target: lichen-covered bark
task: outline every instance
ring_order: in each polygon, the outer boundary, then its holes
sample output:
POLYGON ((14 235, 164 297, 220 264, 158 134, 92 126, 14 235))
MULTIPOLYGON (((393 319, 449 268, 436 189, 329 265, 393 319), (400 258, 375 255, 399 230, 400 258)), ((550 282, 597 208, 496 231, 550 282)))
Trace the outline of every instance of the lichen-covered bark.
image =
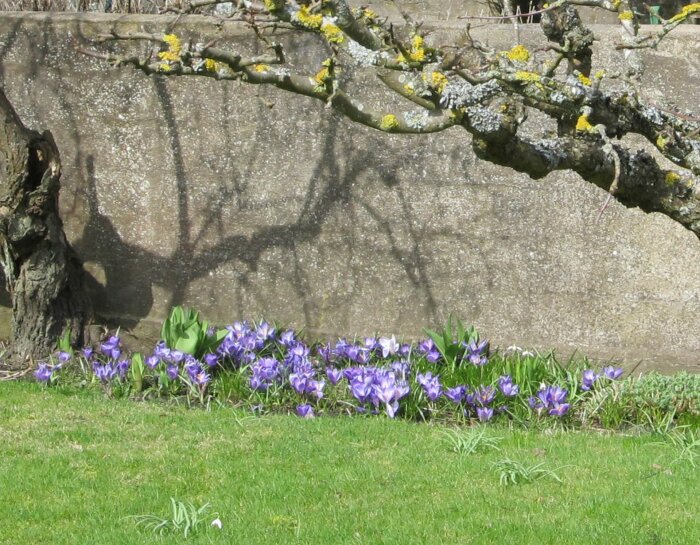
POLYGON ((28 129, 24 126, 2 90, 0 89, 0 258, 8 290, 11 296, 13 308, 13 336, 11 349, 14 356, 34 358, 46 356, 55 348, 56 340, 68 326, 75 342, 81 342, 84 328, 89 312, 89 304, 83 290, 83 272, 81 263, 67 242, 58 212, 58 197, 61 171, 59 152, 49 132, 40 133, 28 129))

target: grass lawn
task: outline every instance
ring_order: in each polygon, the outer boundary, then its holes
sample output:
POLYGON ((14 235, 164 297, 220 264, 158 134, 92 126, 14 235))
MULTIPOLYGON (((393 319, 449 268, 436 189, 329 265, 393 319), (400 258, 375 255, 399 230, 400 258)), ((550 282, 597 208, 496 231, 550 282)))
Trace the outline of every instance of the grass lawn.
POLYGON ((105 399, 96 392, 45 390, 35 383, 0 383, 0 543, 18 545, 181 543, 272 544, 542 544, 691 544, 700 542, 700 470, 684 459, 676 461, 679 453, 656 436, 603 435, 592 432, 547 433, 488 427, 488 436, 501 436, 500 451, 487 450, 466 456, 452 452, 439 426, 389 420, 383 417, 301 419, 294 416, 249 417, 231 409, 195 410, 158 404, 105 399), (161 538, 126 517, 144 514, 168 515, 171 497, 199 505, 209 502, 223 523, 223 530, 208 527, 215 514, 208 515, 206 525, 194 535, 170 534, 161 538), (562 483, 548 476, 531 483, 502 487, 492 463, 506 458, 555 470, 562 483))

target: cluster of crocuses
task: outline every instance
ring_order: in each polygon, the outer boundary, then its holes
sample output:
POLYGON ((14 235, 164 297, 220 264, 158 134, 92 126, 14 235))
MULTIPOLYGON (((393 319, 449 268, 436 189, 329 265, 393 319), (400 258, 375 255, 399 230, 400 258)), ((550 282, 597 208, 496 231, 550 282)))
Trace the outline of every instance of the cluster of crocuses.
POLYGON ((49 383, 55 378, 55 374, 62 368, 63 364, 71 360, 72 356, 69 352, 59 351, 56 356, 58 363, 54 364, 50 364, 45 362, 40 362, 37 367, 34 373, 36 380, 42 383, 49 383))
POLYGON ((393 335, 391 338, 385 337, 380 338, 368 337, 358 342, 349 342, 343 338, 338 340, 333 346, 329 343, 317 348, 318 356, 329 364, 343 364, 350 365, 355 364, 366 365, 373 360, 383 360, 395 358, 409 358, 412 350, 412 345, 406 343, 400 344, 393 335))
POLYGON ((83 348, 82 354, 86 361, 90 363, 95 377, 103 384, 108 384, 115 380, 122 382, 126 379, 126 375, 131 365, 131 360, 122 356, 122 346, 121 341, 118 336, 110 336, 107 340, 100 344, 97 352, 90 347, 83 348))
MULTIPOLYGON (((455 405, 460 407, 466 416, 475 415, 480 421, 485 422, 493 418, 495 410, 502 412, 507 409, 505 402, 519 393, 519 386, 513 383, 513 379, 508 375, 501 376, 498 381, 498 388, 488 385, 481 385, 474 387, 467 385, 458 385, 451 388, 443 388, 438 376, 434 376, 431 372, 416 375, 416 381, 420 386, 426 398, 433 403, 443 396, 455 405)), ((481 363, 474 363, 475 366, 481 363)))
POLYGON ((545 413, 551 416, 564 416, 570 410, 570 405, 567 401, 568 397, 568 390, 557 386, 542 386, 535 396, 530 397, 528 401, 531 408, 536 411, 539 415, 545 413))
POLYGON ((336 385, 343 379, 347 380, 349 391, 359 404, 355 408, 360 412, 370 411, 374 414, 384 410, 389 417, 393 418, 399 410, 399 401, 410 393, 407 377, 409 373, 408 363, 404 361, 396 361, 390 366, 375 367, 371 366, 353 366, 341 370, 331 367, 326 368, 326 374, 332 384, 336 385))
POLYGON ((623 368, 617 368, 613 366, 608 366, 604 368, 602 373, 596 373, 593 369, 588 369, 583 372, 581 389, 585 391, 591 390, 597 381, 602 378, 606 378, 610 380, 615 380, 619 379, 623 372, 623 368))
POLYGON ((144 362, 147 367, 152 370, 156 370, 160 369, 170 381, 176 381, 181 375, 181 367, 185 372, 190 384, 198 386, 204 386, 211 380, 211 376, 207 369, 215 367, 218 363, 218 359, 209 357, 205 357, 203 362, 199 361, 191 355, 175 349, 171 349, 166 346, 165 342, 161 341, 156 346, 152 355, 146 358, 144 362))
MULTIPOLYGON (((436 364, 436 369, 447 369, 444 357, 431 338, 415 344, 399 343, 395 337, 367 338, 356 341, 340 339, 336 342, 309 347, 291 330, 279 332, 267 322, 252 325, 244 320, 226 327, 226 335, 216 349, 197 358, 159 342, 144 362, 157 379, 175 386, 178 379, 203 398, 207 386, 217 369, 233 368, 245 373, 250 390, 270 396, 285 388, 296 392, 299 402, 296 413, 306 418, 313 417, 319 401, 327 397, 327 390, 343 396, 343 389, 351 398, 356 411, 371 414, 383 413, 393 419, 401 409, 401 404, 413 390, 416 402, 428 400, 431 411, 440 398, 464 415, 485 422, 508 409, 508 403, 521 392, 511 376, 503 375, 493 384, 444 386, 439 375, 431 371, 413 372, 418 367, 425 369, 424 362, 436 364)), ((123 357, 119 337, 111 336, 94 351, 90 348, 83 349, 83 356, 91 364, 94 374, 101 382, 124 381, 131 364, 130 360, 123 357)), ((529 399, 529 405, 536 414, 557 417, 565 416, 570 409, 569 392, 560 386, 543 384, 537 394, 529 399)), ((459 343, 457 364, 481 367, 488 364, 488 343, 484 340, 459 343)), ((599 378, 618 379, 622 372, 620 368, 606 367, 600 375, 589 369, 583 373, 581 390, 590 390, 599 378)), ((47 382, 71 354, 60 353, 58 365, 41 364, 36 373, 37 380, 47 382)))

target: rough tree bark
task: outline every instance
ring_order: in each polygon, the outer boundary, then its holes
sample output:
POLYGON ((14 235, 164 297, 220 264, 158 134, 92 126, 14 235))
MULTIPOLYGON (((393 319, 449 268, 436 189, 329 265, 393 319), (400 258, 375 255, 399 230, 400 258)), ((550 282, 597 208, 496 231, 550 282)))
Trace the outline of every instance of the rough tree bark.
POLYGON ((73 340, 81 343, 90 305, 83 289, 84 281, 82 264, 66 240, 58 210, 61 169, 59 152, 50 132, 39 133, 26 128, 0 88, 0 259, 13 309, 11 356, 23 359, 45 357, 54 349, 57 340, 66 327, 70 327, 73 340))

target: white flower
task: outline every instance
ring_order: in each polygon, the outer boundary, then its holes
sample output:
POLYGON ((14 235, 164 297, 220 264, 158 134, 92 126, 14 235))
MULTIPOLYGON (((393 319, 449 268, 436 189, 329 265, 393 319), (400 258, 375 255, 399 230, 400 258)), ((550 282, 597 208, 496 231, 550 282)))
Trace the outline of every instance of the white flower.
POLYGON ((218 518, 216 518, 216 519, 212 521, 211 526, 220 529, 222 529, 222 523, 220 519, 218 518))

